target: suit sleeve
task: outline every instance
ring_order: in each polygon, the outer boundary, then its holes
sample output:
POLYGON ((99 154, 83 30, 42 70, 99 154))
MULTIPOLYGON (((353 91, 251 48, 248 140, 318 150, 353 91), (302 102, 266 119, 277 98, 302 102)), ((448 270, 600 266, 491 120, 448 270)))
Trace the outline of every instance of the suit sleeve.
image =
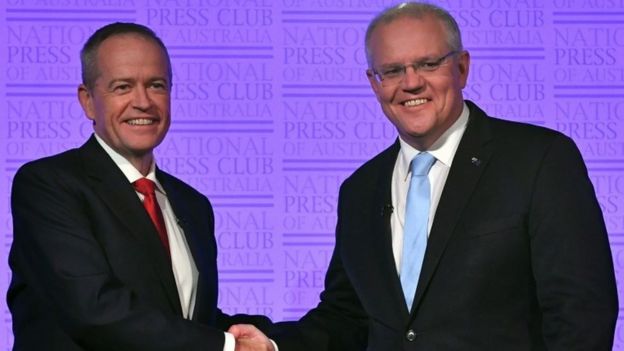
POLYGON ((321 294, 318 306, 310 311, 297 322, 289 322, 277 323, 275 330, 270 336, 277 344, 281 351, 329 351, 362 350, 366 348, 367 338, 368 318, 343 266, 341 256, 341 219, 343 215, 345 192, 344 184, 340 192, 338 207, 338 222, 336 230, 336 244, 326 273, 324 290, 321 294))
POLYGON ((558 136, 544 156, 536 181, 530 212, 529 227, 531 238, 532 263, 538 300, 543 314, 542 326, 543 333, 548 350, 554 351, 591 350, 611 350, 618 309, 617 295, 611 253, 602 214, 580 153, 572 141, 568 137, 558 136))
POLYGON ((273 326, 272 321, 268 317, 259 315, 251 315, 243 314, 229 315, 224 313, 219 309, 217 312, 216 324, 218 328, 222 329, 227 331, 232 325, 239 324, 251 324, 253 325, 265 333, 269 332, 273 326))
POLYGON ((224 336, 222 331, 185 320, 181 317, 164 313, 142 300, 131 290, 120 282, 111 271, 105 254, 94 235, 91 221, 81 193, 75 184, 65 179, 64 174, 44 168, 27 165, 15 175, 12 192, 12 212, 14 224, 14 239, 11 256, 13 269, 19 267, 20 280, 34 289, 37 299, 47 306, 40 311, 52 311, 52 316, 69 337, 84 348, 90 350, 223 350, 224 336))

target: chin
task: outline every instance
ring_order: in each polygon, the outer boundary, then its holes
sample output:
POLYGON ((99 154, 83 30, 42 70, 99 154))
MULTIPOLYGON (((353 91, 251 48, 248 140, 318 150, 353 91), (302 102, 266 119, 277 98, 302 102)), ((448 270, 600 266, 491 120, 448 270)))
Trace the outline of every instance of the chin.
POLYGON ((423 124, 413 125, 415 124, 408 126, 409 127, 405 129, 407 134, 414 137, 420 137, 424 136, 429 133, 430 129, 431 131, 431 126, 427 125, 421 125, 423 124))
POLYGON ((128 149, 131 153, 135 155, 140 156, 150 153, 151 153, 156 146, 156 144, 152 143, 143 143, 139 144, 136 144, 128 145, 128 149))

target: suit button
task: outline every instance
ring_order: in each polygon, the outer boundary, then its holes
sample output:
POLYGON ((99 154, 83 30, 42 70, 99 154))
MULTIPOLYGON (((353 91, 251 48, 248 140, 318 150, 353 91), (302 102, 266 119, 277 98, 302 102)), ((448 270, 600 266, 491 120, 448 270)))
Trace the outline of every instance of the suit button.
POLYGON ((412 341, 414 341, 416 337, 416 333, 411 329, 407 331, 406 335, 406 339, 411 342, 412 341))

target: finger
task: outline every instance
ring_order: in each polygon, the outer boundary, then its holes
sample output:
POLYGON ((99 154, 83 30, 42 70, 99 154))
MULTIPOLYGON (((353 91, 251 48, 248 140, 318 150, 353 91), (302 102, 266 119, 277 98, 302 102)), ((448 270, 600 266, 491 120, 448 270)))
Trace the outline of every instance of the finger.
POLYGON ((231 334, 236 338, 238 338, 241 336, 242 330, 239 325, 231 325, 227 332, 231 334))
POLYGON ((239 325, 234 325, 229 328, 228 332, 232 334, 237 338, 242 337, 251 337, 255 336, 262 335, 260 331, 252 325, 246 324, 237 324, 239 325))

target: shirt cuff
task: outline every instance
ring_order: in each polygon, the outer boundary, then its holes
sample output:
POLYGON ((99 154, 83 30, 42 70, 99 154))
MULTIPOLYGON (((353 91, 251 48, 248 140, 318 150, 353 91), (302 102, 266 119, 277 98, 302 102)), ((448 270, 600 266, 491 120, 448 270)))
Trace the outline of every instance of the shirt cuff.
MULTIPOLYGON (((236 341, 232 333, 224 332, 225 336, 225 339, 223 351, 235 351, 236 341)), ((276 343, 271 339, 269 339, 269 340, 273 346, 275 351, 279 351, 279 349, 276 343)))
POLYGON ((226 332, 224 332, 225 336, 225 340, 224 344, 223 351, 235 351, 236 342, 233 334, 226 332))

